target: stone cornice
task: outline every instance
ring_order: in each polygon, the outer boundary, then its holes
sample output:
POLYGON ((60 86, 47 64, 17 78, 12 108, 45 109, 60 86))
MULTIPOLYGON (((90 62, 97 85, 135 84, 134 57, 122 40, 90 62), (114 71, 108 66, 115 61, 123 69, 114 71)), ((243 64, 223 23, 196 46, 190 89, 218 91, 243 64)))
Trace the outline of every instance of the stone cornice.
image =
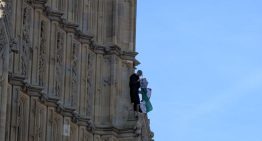
POLYGON ((42 92, 44 88, 39 86, 33 86, 28 84, 25 86, 24 87, 30 96, 37 97, 41 97, 42 95, 46 95, 42 92))
POLYGON ((100 54, 104 54, 106 52, 105 47, 100 45, 94 44, 93 45, 94 49, 93 49, 95 53, 100 54))
POLYGON ((68 33, 72 33, 76 36, 74 38, 80 42, 82 44, 87 44, 89 45, 89 49, 93 51, 98 54, 109 55, 115 55, 119 57, 124 60, 132 61, 134 65, 134 67, 140 64, 141 63, 137 60, 135 58, 138 53, 136 52, 122 51, 120 47, 117 45, 112 43, 108 43, 104 45, 100 45, 95 42, 92 35, 83 33, 82 31, 78 29, 79 27, 79 25, 75 23, 68 22, 67 20, 62 18, 63 14, 62 12, 54 10, 49 7, 45 6, 45 2, 46 4, 47 0, 32 0, 30 3, 35 7, 37 7, 44 10, 44 12, 47 18, 52 21, 56 21, 60 23, 60 27, 65 31, 68 33))
POLYGON ((136 56, 139 54, 136 52, 129 52, 123 51, 121 55, 121 58, 125 60, 129 60, 134 61, 136 56))
POLYGON ((78 30, 77 30, 76 34, 75 32, 76 38, 81 42, 79 43, 85 44, 89 44, 90 45, 92 41, 93 37, 93 36, 88 34, 84 34, 82 31, 78 30))
POLYGON ((112 43, 109 44, 104 46, 105 50, 105 54, 108 55, 112 55, 113 54, 119 56, 121 55, 121 48, 118 46, 114 44, 110 44, 112 43))
POLYGON ((51 7, 46 7, 44 11, 46 16, 52 21, 57 21, 58 22, 62 21, 62 19, 63 13, 59 11, 55 11, 50 8, 51 7))
POLYGON ((79 117, 78 120, 78 125, 85 126, 89 125, 90 119, 81 117, 79 117))
POLYGON ((11 73, 9 71, 8 78, 8 82, 13 85, 18 86, 24 87, 25 83, 26 85, 25 79, 26 81, 25 76, 17 74, 11 73))
POLYGON ((56 104, 57 104, 56 108, 56 112, 66 117, 70 117, 72 122, 79 125, 84 126, 86 126, 87 129, 92 130, 93 128, 91 119, 87 118, 89 117, 84 117, 80 115, 77 113, 75 108, 71 107, 63 106, 59 100, 56 104))
POLYGON ((40 4, 45 5, 46 4, 48 0, 28 0, 28 3, 36 4, 40 4))
POLYGON ((47 97, 47 99, 45 101, 45 105, 49 106, 50 107, 57 107, 57 102, 58 104, 59 98, 57 97, 47 97))
POLYGON ((77 27, 78 29, 79 25, 74 23, 69 22, 64 19, 63 18, 60 22, 61 27, 67 32, 72 33, 76 33, 77 31, 77 27))
MULTIPOLYGON (((65 31, 68 33, 72 33, 76 36, 74 38, 82 44, 88 44, 90 50, 97 54, 110 55, 115 55, 119 57, 124 60, 132 61, 135 67, 141 63, 139 61, 135 59, 135 58, 138 53, 136 52, 122 51, 120 47, 117 45, 112 43, 108 43, 103 45, 101 45, 97 43, 93 40, 93 35, 84 33, 80 30, 78 29, 79 27, 79 25, 75 23, 68 22, 67 20, 62 18, 63 15, 64 14, 59 11, 52 10, 50 7, 45 7, 44 10, 45 14, 48 19, 52 21, 56 21, 60 23, 60 27, 65 31)), ((37 2, 33 2, 31 3, 38 4, 44 4, 44 1, 46 0, 41 0, 37 2)))
POLYGON ((121 58, 124 60, 131 61, 133 62, 133 65, 134 67, 139 65, 141 63, 134 57, 137 57, 135 56, 139 54, 136 52, 124 52, 121 54, 121 58))
POLYGON ((139 53, 135 52, 131 52, 121 51, 121 48, 117 45, 113 44, 103 45, 99 45, 93 42, 91 46, 92 46, 95 48, 93 49, 95 53, 107 55, 113 55, 113 54, 120 57, 121 59, 126 60, 134 61, 135 63, 140 64, 140 62, 138 62, 135 58, 135 56, 139 53))
POLYGON ((98 135, 115 135, 113 136, 121 138, 128 137, 136 137, 135 130, 134 128, 130 128, 120 129, 113 127, 95 127, 94 133, 98 135))
POLYGON ((63 105, 61 114, 64 116, 69 117, 73 117, 74 115, 74 111, 76 110, 72 107, 64 106, 63 105))
POLYGON ((39 100, 43 105, 56 108, 56 112, 61 115, 66 117, 70 117, 73 123, 75 123, 82 126, 87 126, 85 127, 89 130, 93 130, 94 126, 93 128, 92 120, 90 118, 82 116, 77 113, 75 108, 71 107, 64 106, 58 97, 52 97, 48 96, 43 87, 39 86, 34 86, 29 83, 23 75, 16 74, 9 72, 8 78, 9 84, 13 84, 12 85, 21 87, 22 92, 23 92, 29 96, 39 98, 39 100))
POLYGON ((79 25, 75 23, 69 22, 65 19, 62 17, 64 13, 60 12, 62 11, 53 10, 52 8, 48 7, 47 6, 44 10, 45 14, 48 19, 52 21, 56 21, 60 23, 60 27, 67 32, 72 33, 74 33, 75 37, 80 43, 85 44, 91 44, 93 37, 92 35, 83 33, 82 31, 78 29, 79 25))
MULTIPOLYGON (((113 135, 118 138, 124 138, 137 137, 141 135, 137 135, 136 130, 137 129, 132 128, 118 129, 114 127, 95 127, 93 131, 93 133, 94 133, 98 135, 113 135)), ((150 131, 149 135, 151 139, 150 141, 153 141, 154 133, 150 131)))
POLYGON ((45 5, 47 2, 47 0, 31 0, 27 2, 33 6, 33 7, 39 9, 43 9, 41 10, 45 9, 45 5))

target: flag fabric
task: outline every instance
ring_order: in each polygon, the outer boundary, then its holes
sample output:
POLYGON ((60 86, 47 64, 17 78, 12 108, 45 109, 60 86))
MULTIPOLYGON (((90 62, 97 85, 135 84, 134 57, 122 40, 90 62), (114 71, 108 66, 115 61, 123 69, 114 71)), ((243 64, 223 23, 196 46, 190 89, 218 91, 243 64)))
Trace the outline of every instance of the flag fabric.
POLYGON ((147 88, 148 84, 148 80, 147 82, 146 78, 142 78, 140 82, 141 84, 140 83, 141 87, 141 91, 140 92, 142 96, 142 101, 141 99, 140 107, 143 113, 147 113, 153 110, 153 107, 150 101, 150 97, 151 97, 152 90, 151 88, 147 88))

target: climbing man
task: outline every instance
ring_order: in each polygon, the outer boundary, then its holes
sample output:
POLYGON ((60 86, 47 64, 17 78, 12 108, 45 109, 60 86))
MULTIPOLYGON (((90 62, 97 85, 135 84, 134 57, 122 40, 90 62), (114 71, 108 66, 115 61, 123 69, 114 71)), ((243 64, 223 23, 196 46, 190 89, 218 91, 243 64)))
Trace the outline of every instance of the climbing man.
POLYGON ((142 76, 142 71, 140 70, 138 70, 137 73, 135 73, 130 76, 129 85, 130 89, 130 93, 131 103, 132 103, 134 107, 134 111, 141 112, 140 105, 139 107, 140 101, 139 95, 140 81, 140 76, 142 76))

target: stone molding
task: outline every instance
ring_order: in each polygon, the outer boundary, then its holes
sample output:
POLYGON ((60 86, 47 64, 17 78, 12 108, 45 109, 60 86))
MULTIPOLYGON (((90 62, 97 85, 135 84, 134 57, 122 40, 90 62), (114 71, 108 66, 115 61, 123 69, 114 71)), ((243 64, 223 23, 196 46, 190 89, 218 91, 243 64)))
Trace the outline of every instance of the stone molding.
POLYGON ((135 56, 139 53, 135 52, 132 52, 122 51, 120 47, 117 45, 110 43, 104 44, 106 45, 101 45, 97 43, 93 40, 93 35, 86 34, 82 32, 82 31, 78 29, 79 25, 74 23, 68 22, 64 19, 62 18, 63 14, 63 13, 59 11, 55 11, 51 9, 52 8, 46 6, 42 8, 45 9, 44 12, 47 18, 52 21, 56 21, 60 23, 60 27, 64 30, 69 33, 73 33, 75 35, 75 39, 79 41, 82 44, 88 44, 90 49, 90 50, 94 50, 95 53, 107 55, 109 54, 113 54, 121 58, 121 59, 133 61, 135 63, 133 64, 139 65, 140 63, 139 61, 135 60, 135 56))
POLYGON ((27 94, 28 96, 37 97, 38 97, 41 103, 47 106, 56 108, 56 112, 59 113, 64 116, 71 117, 73 122, 78 124, 78 120, 82 122, 81 126, 82 124, 83 126, 83 121, 87 120, 85 124, 86 125, 90 125, 90 119, 84 118, 86 117, 81 117, 78 113, 74 112, 77 110, 71 107, 66 107, 62 105, 58 98, 49 97, 43 90, 44 90, 44 88, 39 86, 33 86, 29 84, 26 80, 24 76, 20 75, 12 74, 14 73, 9 73, 8 80, 9 80, 9 84, 16 86, 20 86, 21 90, 27 94))
POLYGON ((53 8, 47 7, 45 7, 44 11, 46 16, 52 21, 54 21, 61 22, 62 20, 63 13, 59 11, 55 11, 51 9, 53 8))
POLYGON ((33 7, 37 9, 41 9, 44 10, 45 9, 45 5, 47 2, 47 0, 27 0, 27 3, 32 5, 33 7))
MULTIPOLYGON (((69 33, 73 33, 75 35, 75 39, 79 41, 82 44, 88 44, 90 48, 90 50, 94 50, 95 53, 108 55, 109 54, 113 54, 118 56, 122 59, 127 60, 134 61, 134 64, 140 64, 136 59, 135 61, 135 56, 139 53, 135 52, 130 52, 122 51, 120 47, 117 45, 109 43, 106 45, 99 45, 93 40, 93 36, 91 35, 85 34, 81 31, 78 29, 79 25, 74 23, 66 22, 68 21, 62 18, 63 14, 63 13, 59 11, 55 11, 51 8, 45 5, 47 1, 48 0, 29 0, 26 2, 35 8, 43 9, 42 10, 44 11, 44 15, 50 20, 52 21, 56 21, 60 23, 60 27, 64 30, 69 33)), ((15 48, 10 48, 14 51, 17 52, 17 49, 15 48)), ((16 44, 15 40, 13 40, 14 42, 12 43, 16 44)))
MULTIPOLYGON (((104 135, 108 134, 113 135, 118 138, 133 137, 134 137, 141 135, 136 133, 137 129, 136 127, 127 129, 120 129, 113 127, 95 127, 92 123, 94 122, 89 118, 83 117, 77 113, 76 114, 76 109, 70 107, 66 107, 62 105, 58 98, 53 98, 48 96, 43 91, 43 87, 29 85, 24 76, 20 75, 16 75, 12 73, 9 73, 9 84, 16 86, 20 86, 21 90, 26 94, 28 94, 28 96, 37 97, 39 98, 40 102, 46 106, 56 108, 56 112, 66 117, 70 117, 72 122, 80 126, 85 126, 87 130, 92 132, 98 135, 104 135)), ((144 115, 145 117, 143 122, 145 122, 145 125, 149 125, 149 121, 146 115, 144 115)), ((150 131, 149 126, 145 128, 150 131)), ((153 137, 153 132, 151 132, 151 137, 153 137)))
MULTIPOLYGON (((54 129, 61 131, 65 128, 62 124, 66 122, 69 126, 69 130, 76 129, 70 138, 66 137, 64 140, 78 139, 77 134, 84 134, 85 138, 98 141, 113 140, 119 141, 134 140, 141 140, 137 138, 143 134, 137 134, 139 128, 136 124, 139 119, 134 118, 130 121, 130 112, 120 113, 126 110, 129 105, 122 109, 116 109, 117 106, 121 107, 125 104, 111 104, 118 100, 113 98, 119 96, 127 102, 128 100, 127 94, 124 89, 127 89, 126 85, 128 82, 127 78, 133 70, 134 66, 140 63, 135 58, 138 53, 124 50, 132 50, 132 45, 128 48, 120 46, 107 40, 109 43, 103 43, 104 29, 110 28, 107 24, 100 21, 98 29, 103 42, 99 45, 94 36, 87 32, 83 33, 84 27, 73 22, 69 22, 65 19, 66 15, 57 8, 52 9, 52 4, 46 0, 28 0, 18 1, 16 7, 19 10, 13 10, 9 5, 14 5, 12 0, 0 0, 6 2, 7 6, 2 8, 4 16, 0 21, 6 24, 5 31, 8 42, 8 50, 5 56, 10 63, 6 70, 5 93, 8 102, 5 109, 9 110, 6 115, 7 119, 7 124, 13 124, 12 122, 20 119, 20 113, 15 113, 17 107, 30 114, 22 118, 28 122, 34 120, 38 125, 31 125, 26 123, 25 130, 30 129, 28 138, 32 137, 33 133, 36 138, 36 133, 40 135, 40 132, 46 131, 40 139, 44 139, 48 133, 50 129, 55 133, 54 129), (72 81, 71 77, 77 78, 74 83, 66 86, 63 82, 59 88, 63 90, 60 95, 53 94, 56 90, 56 73, 60 74, 64 78, 59 82, 72 81), (63 49, 59 55, 64 57, 60 60, 56 60, 57 51, 62 47, 63 49), (57 129, 50 123, 59 118, 59 125, 55 125, 61 129, 57 129), (55 71, 61 66, 62 71, 67 66, 72 68, 67 72, 55 71), (102 104, 94 102, 98 95, 101 95, 102 104), (69 96, 64 93, 65 87, 69 88, 70 92, 69 96), (95 116, 102 117, 95 125, 95 116), (101 107, 107 109, 102 112, 95 106, 101 107), (78 95, 83 96, 83 101, 79 100, 78 95), (77 86, 81 83, 82 87, 74 88, 72 86, 77 86), (67 104, 67 98, 70 102, 78 104, 67 104), (91 110, 82 108, 87 105, 91 110), (36 127, 42 130, 42 131, 35 131, 36 127), (124 119, 120 122, 115 122, 122 118, 124 119), (110 111, 106 115, 107 110, 108 106, 110 111), (19 100, 24 99, 25 104, 19 100), (84 105, 80 105, 85 102, 89 104, 84 105), (46 70, 39 69, 46 67, 46 70), (91 94, 86 97, 86 93, 91 94), (102 97, 107 94, 107 98, 102 97), (78 49, 75 52, 73 48, 78 49), (14 113, 9 115, 10 111, 14 113), (63 36, 60 40, 59 36, 63 36), (62 62, 60 64, 55 61, 62 62), (124 118, 120 114, 124 114, 124 118), (103 125, 105 127, 97 127, 103 125), (57 35, 60 33, 64 35, 57 35), (70 97, 77 97, 74 99, 70 97)), ((146 131, 150 131, 148 119, 144 117, 141 121, 145 127, 146 131)), ((14 135, 20 133, 7 129, 5 134, 14 135)), ((23 125, 17 124, 14 130, 20 130, 25 127, 23 125)), ((101 13, 94 13, 102 16, 107 17, 101 13)), ((14 125, 5 125, 9 127, 14 125)), ((104 20, 112 21, 107 19, 104 20)))

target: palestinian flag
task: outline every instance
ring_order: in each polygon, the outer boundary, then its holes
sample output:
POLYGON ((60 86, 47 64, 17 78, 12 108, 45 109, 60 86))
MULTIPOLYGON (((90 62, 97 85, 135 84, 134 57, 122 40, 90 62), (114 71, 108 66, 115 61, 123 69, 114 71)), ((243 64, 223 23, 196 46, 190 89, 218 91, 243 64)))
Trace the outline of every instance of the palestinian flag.
POLYGON ((141 90, 140 92, 142 96, 142 101, 141 99, 140 107, 143 113, 147 113, 153 110, 153 107, 150 101, 150 97, 151 97, 152 90, 151 88, 147 88, 148 84, 148 80, 147 82, 146 78, 142 78, 140 82, 141 84, 141 90))

